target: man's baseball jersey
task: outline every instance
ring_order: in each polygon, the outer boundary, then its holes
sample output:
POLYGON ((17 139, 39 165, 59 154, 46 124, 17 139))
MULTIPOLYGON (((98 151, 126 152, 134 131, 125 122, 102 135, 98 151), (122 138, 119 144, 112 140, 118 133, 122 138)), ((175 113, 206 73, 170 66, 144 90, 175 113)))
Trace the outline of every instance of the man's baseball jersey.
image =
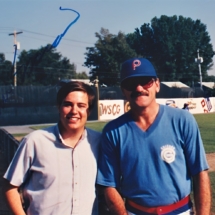
POLYGON ((145 131, 139 128, 132 118, 131 113, 128 112, 107 124, 103 131, 98 174, 97 183, 104 186, 116 187, 122 195, 122 196, 131 200, 138 204, 149 207, 153 207, 163 205, 168 205, 178 201, 191 193, 191 177, 208 168, 202 141, 195 118, 189 112, 171 107, 160 105, 158 114, 152 125, 145 131))

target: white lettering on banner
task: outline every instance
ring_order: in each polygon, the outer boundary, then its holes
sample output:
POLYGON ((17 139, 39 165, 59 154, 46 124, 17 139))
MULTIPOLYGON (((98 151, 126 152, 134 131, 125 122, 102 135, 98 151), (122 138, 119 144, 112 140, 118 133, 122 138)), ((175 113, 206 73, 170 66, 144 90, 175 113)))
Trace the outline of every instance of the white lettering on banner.
POLYGON ((124 100, 100 100, 99 102, 99 106, 100 120, 109 120, 114 119, 118 117, 124 113, 124 100))
POLYGON ((115 104, 111 105, 105 105, 101 103, 100 104, 101 110, 101 114, 106 114, 113 115, 113 116, 120 113, 120 105, 115 104))

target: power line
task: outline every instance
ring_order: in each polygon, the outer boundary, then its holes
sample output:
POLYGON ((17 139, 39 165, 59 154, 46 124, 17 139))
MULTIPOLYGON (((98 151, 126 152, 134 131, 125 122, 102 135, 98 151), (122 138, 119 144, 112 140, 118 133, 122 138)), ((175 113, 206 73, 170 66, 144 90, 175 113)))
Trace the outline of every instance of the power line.
MULTIPOLYGON (((21 36, 23 37, 32 39, 37 40, 44 41, 48 43, 46 39, 42 39, 34 37, 28 36, 21 36)), ((71 45, 74 47, 82 47, 79 45, 71 45)), ((65 41, 62 41, 63 44, 61 45, 65 45, 65 41)), ((66 40, 68 39, 63 39, 66 40)), ((71 42, 71 41, 70 40, 70 42, 71 42)), ((73 41, 72 40, 72 42, 73 42, 73 41)), ((68 44, 68 43, 67 42, 67 44, 68 44)), ((83 43, 82 42, 82 44, 83 44, 83 43)))
MULTIPOLYGON (((22 29, 25 30, 23 31, 30 33, 39 35, 43 36, 52 37, 50 38, 55 38, 55 36, 53 36, 41 33, 30 31, 22 29)), ((75 42, 87 44, 92 44, 94 43, 82 41, 71 39, 64 38, 64 40, 75 42)))
MULTIPOLYGON (((54 36, 42 33, 31 31, 23 29, 20 29, 20 31, 24 31, 26 33, 27 32, 28 33, 37 35, 42 36, 53 38, 56 38, 56 36, 54 36)), ((79 43, 88 44, 95 44, 91 42, 77 40, 73 39, 64 38, 64 40, 75 42, 79 43)), ((3 28, 12 29, 8 27, 9 28, 5 27, 0 27, 0 29, 3 28)), ((5 33, 7 33, 6 31, 5 33)))

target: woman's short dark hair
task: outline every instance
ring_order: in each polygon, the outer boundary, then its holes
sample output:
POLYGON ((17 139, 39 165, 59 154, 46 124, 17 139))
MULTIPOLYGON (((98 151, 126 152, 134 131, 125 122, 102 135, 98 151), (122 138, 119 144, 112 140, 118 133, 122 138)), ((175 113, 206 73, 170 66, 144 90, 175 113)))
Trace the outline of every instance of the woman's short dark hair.
POLYGON ((95 93, 93 89, 87 84, 83 83, 85 82, 76 81, 72 81, 63 85, 59 90, 57 94, 57 105, 59 106, 61 105, 63 101, 70 92, 76 91, 80 91, 84 92, 88 95, 88 99, 89 111, 91 111, 95 104, 95 93))

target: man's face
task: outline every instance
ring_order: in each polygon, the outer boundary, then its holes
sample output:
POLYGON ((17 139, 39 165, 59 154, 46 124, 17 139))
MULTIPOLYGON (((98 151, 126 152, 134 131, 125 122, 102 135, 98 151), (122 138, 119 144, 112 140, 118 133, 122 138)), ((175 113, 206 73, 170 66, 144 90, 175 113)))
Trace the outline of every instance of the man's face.
POLYGON ((136 108, 145 108, 150 106, 151 105, 156 103, 156 93, 158 93, 160 89, 160 84, 159 79, 151 78, 146 78, 138 77, 136 78, 132 78, 125 80, 127 81, 123 83, 122 88, 124 94, 127 100, 129 101, 131 108, 135 109, 136 108))
POLYGON ((59 107, 60 120, 63 128, 64 130, 69 132, 72 131, 76 131, 84 128, 87 118, 89 114, 88 95, 85 92, 79 91, 73 91, 68 94, 65 98, 62 103, 59 107))

